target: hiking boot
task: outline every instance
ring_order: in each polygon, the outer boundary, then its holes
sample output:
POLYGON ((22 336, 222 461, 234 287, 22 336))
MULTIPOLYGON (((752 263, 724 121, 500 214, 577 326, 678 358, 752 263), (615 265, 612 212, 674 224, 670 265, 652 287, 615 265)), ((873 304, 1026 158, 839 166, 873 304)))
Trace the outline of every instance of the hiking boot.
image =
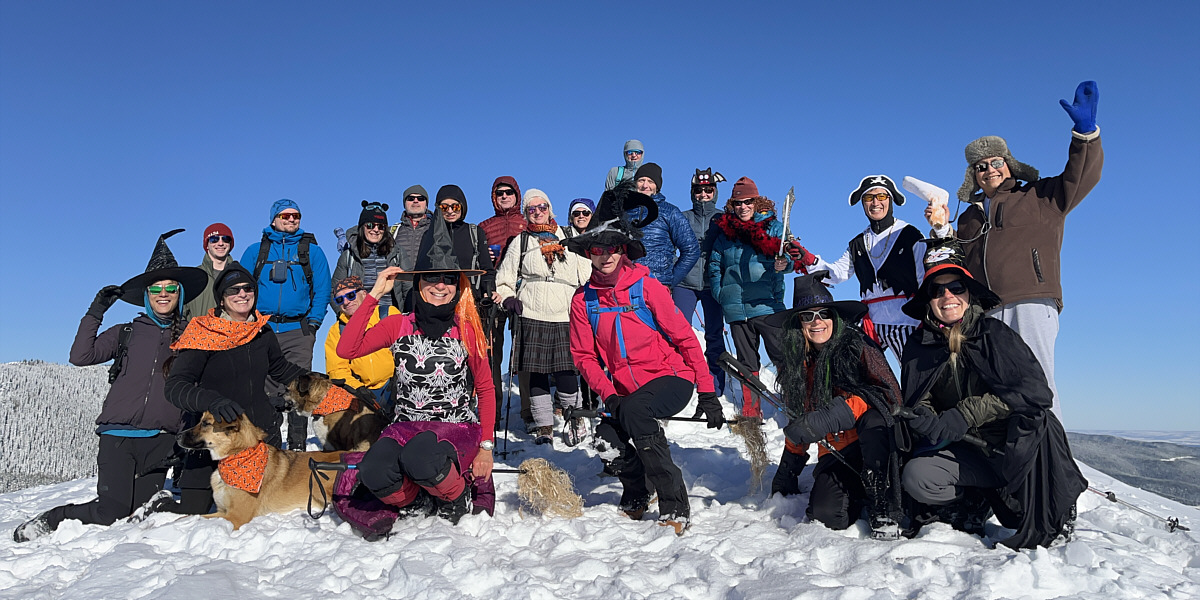
POLYGON ((658 526, 671 527, 677 536, 682 536, 685 531, 690 527, 690 520, 688 516, 684 515, 661 515, 657 521, 658 526))
POLYGON ((1074 534, 1075 528, 1075 524, 1077 517, 1077 506, 1072 504, 1071 508, 1062 525, 1059 530, 1059 535, 1062 536, 1064 542, 1070 541, 1074 534))
POLYGON ((901 527, 896 521, 889 517, 885 516, 871 516, 868 521, 870 528, 870 535, 872 539, 880 540, 893 541, 900 539, 901 535, 901 527))
POLYGON ((13 536, 14 542, 21 543, 33 540, 47 535, 53 532, 56 528, 51 524, 48 511, 47 513, 43 513, 24 523, 14 530, 13 536))
POLYGON ((450 501, 435 499, 437 516, 445 519, 451 522, 452 524, 457 525, 462 516, 470 513, 471 509, 471 493, 469 487, 465 487, 460 495, 457 499, 450 501))
POLYGON ((154 494, 144 503, 133 512, 127 519, 129 523, 139 523, 144 520, 152 514, 167 511, 176 505, 173 492, 165 489, 159 491, 154 494))
POLYGON ((870 527, 870 534, 873 539, 884 540, 898 540, 901 534, 901 528, 897 520, 899 511, 893 511, 891 501, 889 479, 885 473, 874 469, 865 469, 862 474, 862 480, 867 501, 868 523, 870 527))
POLYGON ((542 444, 553 444, 553 426, 539 426, 536 430, 535 444, 541 445, 542 444))
POLYGON ((411 503, 398 509, 398 519, 411 518, 421 518, 436 515, 440 508, 431 495, 422 488, 411 503))
POLYGON ((649 497, 644 496, 628 500, 624 498, 618 508, 623 512, 631 519, 636 520, 641 520, 649 505, 649 497))
POLYGON ((526 434, 531 435, 535 434, 539 428, 535 422, 531 420, 525 420, 524 422, 525 430, 526 434))

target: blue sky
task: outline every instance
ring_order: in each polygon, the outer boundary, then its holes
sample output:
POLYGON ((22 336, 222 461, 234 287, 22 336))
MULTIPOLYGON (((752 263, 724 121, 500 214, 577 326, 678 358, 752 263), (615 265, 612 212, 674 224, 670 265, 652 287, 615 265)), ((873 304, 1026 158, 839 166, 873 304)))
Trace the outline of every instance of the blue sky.
MULTIPOLYGON (((963 179, 963 145, 980 135, 1004 135, 1016 157, 1054 176, 1065 164, 1071 121, 1057 104, 1087 78, 1100 82, 1099 117, 1107 158, 1102 182, 1068 219, 1063 260, 1065 300, 1057 351, 1058 384, 1069 429, 1200 429, 1197 326, 1191 307, 1199 295, 1189 184, 1179 175, 1198 172, 1200 126, 1193 100, 1200 95, 1194 27, 1200 14, 1198 3, 771 3, 733 8, 731 3, 584 3, 6 2, 0 4, 0 237, 0 362, 32 358, 65 362, 75 329, 96 290, 142 271, 157 234, 180 226, 188 229, 170 242, 181 263, 199 264, 202 228, 217 220, 234 228, 237 255, 260 236, 273 200, 292 197, 333 262, 333 227, 355 225, 362 198, 387 202, 398 215, 405 186, 458 184, 467 192, 470 222, 490 216, 490 181, 503 173, 547 192, 560 215, 574 196, 599 197, 607 168, 619 164, 622 142, 637 137, 664 170, 666 197, 685 209, 692 170, 712 166, 730 179, 751 176, 764 194, 779 200, 794 185, 799 199, 791 228, 812 251, 835 257, 867 221, 845 198, 865 174, 913 175, 954 192, 963 179)), ((106 315, 106 326, 131 318, 136 310, 121 304, 106 315)), ((909 222, 922 221, 919 199, 896 211, 909 222)), ((857 286, 845 284, 834 291, 839 298, 855 298, 857 286)))

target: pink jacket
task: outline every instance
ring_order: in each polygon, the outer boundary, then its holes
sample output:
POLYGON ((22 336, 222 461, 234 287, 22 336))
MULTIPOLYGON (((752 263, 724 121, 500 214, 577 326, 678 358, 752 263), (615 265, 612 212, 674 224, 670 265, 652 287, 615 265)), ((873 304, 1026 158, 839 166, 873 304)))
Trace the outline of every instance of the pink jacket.
POLYGON ((602 312, 595 335, 588 317, 583 287, 572 298, 570 313, 571 351, 575 364, 591 388, 604 399, 613 394, 628 395, 652 380, 663 376, 674 375, 692 381, 700 392, 714 392, 715 388, 696 335, 687 320, 677 309, 668 289, 650 276, 647 266, 623 266, 615 288, 599 288, 592 278, 601 307, 629 306, 629 288, 638 280, 644 278, 643 289, 644 298, 655 318, 659 331, 653 331, 632 312, 602 312), (621 319, 627 358, 622 359, 615 324, 617 318, 621 319), (611 379, 605 373, 600 361, 607 366, 611 379))

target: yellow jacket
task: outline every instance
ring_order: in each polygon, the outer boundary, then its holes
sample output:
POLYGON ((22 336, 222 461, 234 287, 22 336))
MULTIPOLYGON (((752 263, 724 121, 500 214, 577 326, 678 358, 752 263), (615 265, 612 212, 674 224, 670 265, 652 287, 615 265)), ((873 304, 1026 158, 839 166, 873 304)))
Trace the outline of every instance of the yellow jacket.
MULTIPOLYGON (((387 347, 364 357, 351 360, 341 358, 337 355, 336 350, 342 331, 349 319, 344 313, 339 313, 338 322, 329 330, 325 345, 325 353, 327 374, 332 379, 343 379, 353 387, 366 387, 370 389, 379 389, 394 375, 395 366, 392 354, 387 347)), ((380 320, 377 308, 369 319, 368 328, 375 326, 380 320)), ((387 309, 387 316, 399 315, 400 311, 390 305, 387 309)))

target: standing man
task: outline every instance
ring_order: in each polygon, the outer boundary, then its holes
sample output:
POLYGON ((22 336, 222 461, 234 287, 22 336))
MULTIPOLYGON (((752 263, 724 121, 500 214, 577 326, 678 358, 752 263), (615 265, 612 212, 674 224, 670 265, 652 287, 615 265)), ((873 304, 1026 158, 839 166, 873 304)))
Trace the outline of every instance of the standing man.
MULTIPOLYGON (((1100 180, 1104 157, 1096 120, 1098 89, 1095 81, 1085 81, 1078 85, 1073 102, 1059 101, 1074 123, 1065 171, 1056 177, 1039 178, 1038 170, 1015 159, 1000 136, 984 136, 967 145, 964 152, 968 165, 964 182, 957 195, 960 200, 971 204, 959 217, 957 233, 947 224, 933 230, 937 237, 958 236, 965 254, 965 268, 1000 297, 1003 304, 986 312, 1015 330, 1038 358, 1054 396, 1052 411, 1062 420, 1059 400, 1054 379, 1054 349, 1063 302, 1060 275, 1060 253, 1066 215, 1078 205, 1100 180)), ((928 208, 926 218, 933 216, 928 208)))
MULTIPOLYGON (((501 175, 494 180, 491 190, 491 200, 495 214, 479 224, 489 242, 489 253, 494 265, 499 265, 510 241, 526 230, 526 221, 520 207, 521 191, 514 177, 501 175)), ((504 390, 500 383, 504 354, 504 333, 509 314, 501 309, 499 296, 494 292, 490 296, 491 304, 483 309, 480 316, 485 320, 485 333, 491 338, 492 348, 490 357, 496 397, 497 416, 496 423, 497 428, 502 426, 504 390)), ((529 407, 528 399, 523 397, 523 406, 529 407)), ((528 386, 521 386, 527 392, 528 386)), ((527 416, 532 416, 526 408, 527 416)))
POLYGON ((626 142, 623 149, 624 165, 611 168, 606 178, 605 189, 610 190, 623 181, 634 179, 634 173, 642 166, 644 159, 644 145, 638 140, 634 139, 626 142))
POLYGON ((185 299, 185 316, 189 318, 205 314, 217 306, 212 293, 213 282, 222 271, 228 266, 238 264, 236 260, 231 259, 230 255, 234 245, 234 239, 230 228, 224 224, 219 222, 212 224, 205 229, 202 239, 205 251, 205 256, 199 268, 208 275, 208 281, 204 289, 197 297, 185 299))
MULTIPOLYGON (((428 209, 428 194, 422 185, 412 185, 404 191, 404 211, 400 221, 392 225, 391 230, 392 236, 400 253, 400 266, 407 271, 414 267, 418 254, 420 243, 431 223, 432 213, 428 209)), ((397 307, 403 312, 411 311, 411 293, 413 282, 405 279, 397 279, 394 295, 401 304, 397 307)))
MULTIPOLYGON (((253 275, 258 284, 257 309, 270 317, 270 326, 275 333, 284 356, 289 362, 311 371, 314 345, 328 306, 331 292, 331 279, 326 257, 317 244, 315 236, 300 229, 301 214, 297 203, 289 199, 280 199, 271 206, 271 226, 264 228, 262 240, 248 247, 241 258, 242 265, 254 265, 253 275)), ((307 438, 307 417, 291 412, 288 418, 288 449, 304 451, 307 438)), ((268 395, 282 396, 287 388, 268 377, 266 386, 268 395)))
POLYGON ((721 306, 712 295, 706 275, 707 263, 715 235, 712 229, 716 227, 714 221, 721 213, 715 202, 717 183, 727 181, 722 175, 710 168, 703 170, 697 168, 691 182, 692 209, 682 212, 700 244, 700 257, 680 284, 672 289, 674 303, 690 324, 698 302, 703 310, 702 324, 706 343, 705 355, 718 397, 724 393, 725 374, 719 365, 719 358, 725 350, 723 338, 723 320, 721 306))
MULTIPOLYGON (((700 258, 700 246, 690 225, 679 209, 668 201, 660 192, 663 180, 661 167, 654 163, 645 163, 635 173, 635 185, 638 192, 650 197, 654 200, 658 208, 657 218, 642 227, 643 241, 646 251, 645 256, 635 262, 648 267, 652 276, 670 289, 680 283, 700 258)), ((645 209, 637 208, 638 214, 645 209)), ((630 218, 637 218, 631 213, 630 218)))

